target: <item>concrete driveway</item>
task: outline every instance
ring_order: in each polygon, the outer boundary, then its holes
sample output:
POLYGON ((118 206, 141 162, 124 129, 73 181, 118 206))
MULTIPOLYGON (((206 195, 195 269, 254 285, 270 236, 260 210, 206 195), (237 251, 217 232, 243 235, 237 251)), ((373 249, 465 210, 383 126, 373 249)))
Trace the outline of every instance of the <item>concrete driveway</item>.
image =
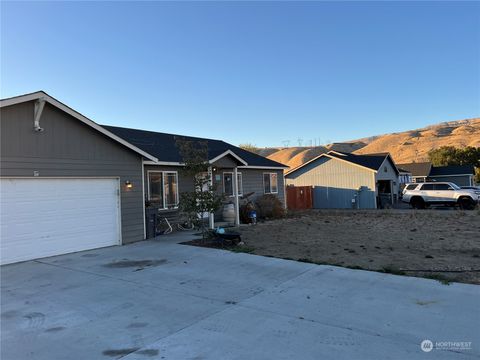
POLYGON ((1 355, 2 359, 156 359, 425 359, 471 359, 480 357, 480 286, 459 284, 443 285, 436 281, 309 264, 244 254, 180 245, 175 242, 190 239, 190 235, 182 233, 152 241, 146 241, 126 246, 100 249, 1 267, 1 355), (428 352, 421 351, 420 343, 427 339, 439 346, 428 352))

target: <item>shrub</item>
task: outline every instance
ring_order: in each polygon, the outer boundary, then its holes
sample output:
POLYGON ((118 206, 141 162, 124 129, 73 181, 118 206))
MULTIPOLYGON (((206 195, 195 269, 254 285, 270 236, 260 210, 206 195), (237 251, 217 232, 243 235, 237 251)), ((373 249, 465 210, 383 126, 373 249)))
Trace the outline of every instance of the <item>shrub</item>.
POLYGON ((259 218, 272 219, 276 219, 284 217, 285 213, 285 210, 283 205, 276 195, 270 194, 266 194, 256 199, 257 211, 257 215, 259 218))

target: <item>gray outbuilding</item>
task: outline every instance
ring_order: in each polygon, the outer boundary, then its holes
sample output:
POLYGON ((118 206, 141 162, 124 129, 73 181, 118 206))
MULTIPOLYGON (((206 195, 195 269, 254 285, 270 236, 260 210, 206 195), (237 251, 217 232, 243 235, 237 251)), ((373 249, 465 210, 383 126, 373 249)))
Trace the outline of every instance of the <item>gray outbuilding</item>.
POLYGON ((286 173, 285 177, 287 186, 313 186, 313 208, 349 208, 372 209, 390 205, 397 201, 399 186, 398 178, 399 172, 394 162, 389 154, 377 154, 359 155, 331 151, 317 157, 302 165, 286 173))

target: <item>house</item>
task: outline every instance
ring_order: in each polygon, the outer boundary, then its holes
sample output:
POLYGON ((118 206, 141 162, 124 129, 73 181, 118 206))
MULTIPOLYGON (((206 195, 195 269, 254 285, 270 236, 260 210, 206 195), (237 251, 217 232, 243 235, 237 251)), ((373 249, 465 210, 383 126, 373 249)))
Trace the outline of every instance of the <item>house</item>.
POLYGON ((397 164, 397 166, 405 171, 409 172, 411 174, 411 178, 409 182, 415 182, 413 183, 423 182, 427 181, 428 176, 429 176, 432 166, 431 162, 421 162, 417 163, 415 162, 413 163, 407 163, 397 164))
MULTIPOLYGON (((182 161, 174 144, 174 135, 100 125, 40 90, 39 92, 0 100, 0 130, 1 134, 0 189, 1 254, 0 263, 4 264, 101 247, 130 243, 146 239, 146 205, 155 206, 158 211, 177 211, 180 192, 193 189, 193 181, 181 176, 182 161)), ((210 170, 218 187, 238 208, 239 194, 253 192, 256 197, 270 192, 284 202, 283 165, 218 140, 201 139, 208 142, 210 170)), ((210 214, 211 225, 219 219, 210 214)))
POLYGON ((474 182, 475 170, 473 165, 460 165, 438 166, 434 166, 429 162, 425 162, 423 163, 416 163, 398 164, 399 167, 410 170, 412 173, 413 182, 437 181, 446 182, 451 182, 456 184, 459 186, 473 186, 474 182))
POLYGON ((456 184, 459 186, 474 186, 474 181, 475 171, 474 166, 470 165, 452 165, 448 166, 438 166, 432 167, 429 175, 429 179, 433 181, 451 182, 456 184))
POLYGON ((313 186, 313 208, 351 208, 372 209, 394 203, 397 199, 399 190, 399 172, 389 153, 360 155, 331 151, 317 157, 286 173, 285 177, 287 186, 313 186))

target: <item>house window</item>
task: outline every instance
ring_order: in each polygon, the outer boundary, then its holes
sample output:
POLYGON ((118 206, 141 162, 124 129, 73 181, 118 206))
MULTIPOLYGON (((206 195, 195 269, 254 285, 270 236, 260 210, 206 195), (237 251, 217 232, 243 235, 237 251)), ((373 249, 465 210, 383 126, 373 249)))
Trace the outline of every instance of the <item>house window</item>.
POLYGON ((278 193, 278 178, 277 173, 264 173, 263 175, 264 189, 264 193, 267 194, 274 194, 278 193))
MULTIPOLYGON (((223 174, 223 178, 224 194, 228 196, 233 196, 234 194, 234 188, 233 179, 234 173, 230 172, 226 172, 224 173, 223 174)), ((238 195, 243 195, 243 184, 242 173, 237 173, 238 189, 238 195)))
POLYGON ((148 198, 150 201, 162 203, 163 205, 163 173, 161 172, 150 172, 148 173, 149 183, 149 196, 148 198))
POLYGON ((165 206, 163 207, 169 208, 178 206, 178 193, 177 176, 177 172, 164 172, 164 190, 165 206))
POLYGON ((154 202, 162 208, 165 209, 175 207, 178 205, 178 177, 177 172, 163 172, 153 171, 148 173, 148 200, 154 202))

